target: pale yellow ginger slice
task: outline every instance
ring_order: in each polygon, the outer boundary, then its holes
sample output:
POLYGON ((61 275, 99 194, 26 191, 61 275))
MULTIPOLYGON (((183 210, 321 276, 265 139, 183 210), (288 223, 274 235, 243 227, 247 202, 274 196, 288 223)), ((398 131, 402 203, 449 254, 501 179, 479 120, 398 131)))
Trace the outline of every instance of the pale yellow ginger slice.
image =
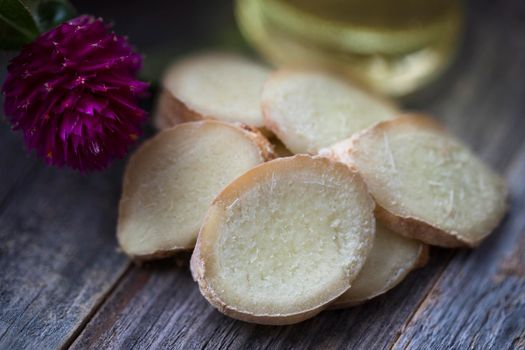
POLYGON ((315 154, 321 149, 347 138, 379 121, 395 117, 399 112, 393 104, 370 94, 347 81, 341 80, 328 74, 316 71, 307 71, 281 70, 272 74, 264 86, 262 97, 262 105, 266 127, 272 131, 286 146, 289 150, 296 154, 305 153, 315 154))
POLYGON ((213 201, 201 230, 191 261, 192 271, 203 295, 213 306, 226 315, 249 322, 264 324, 292 324, 314 316, 347 290, 361 269, 371 248, 375 231, 374 204, 359 176, 343 164, 324 158, 300 155, 274 160, 255 167, 236 179, 213 201))
POLYGON ((432 119, 419 116, 407 116, 392 120, 382 122, 350 139, 339 143, 320 153, 344 162, 357 169, 364 179, 377 204, 376 217, 389 228, 406 236, 415 238, 430 244, 447 247, 466 246, 475 246, 493 230, 501 220, 507 208, 506 201, 507 190, 503 180, 479 160, 476 156, 432 119))
POLYGON ((271 146, 261 134, 244 126, 215 121, 203 121, 182 124, 161 132, 143 144, 131 157, 125 172, 122 197, 120 202, 117 235, 120 246, 124 252, 132 258, 140 260, 158 258, 171 255, 181 250, 188 250, 193 248, 206 211, 213 199, 229 182, 249 169, 273 157, 271 146))
POLYGON ((208 119, 213 119, 230 122, 240 122, 261 129, 264 125, 260 103, 260 98, 262 87, 270 72, 269 68, 235 54, 216 52, 209 52, 190 56, 175 63, 170 67, 164 77, 155 115, 155 123, 158 128, 165 128, 181 122, 208 119))
POLYGON ((428 257, 428 246, 419 241, 404 237, 386 228, 377 222, 376 234, 372 249, 361 271, 358 276, 353 282, 351 288, 331 304, 331 308, 343 308, 360 304, 385 293, 397 285, 413 270, 426 264, 428 257))

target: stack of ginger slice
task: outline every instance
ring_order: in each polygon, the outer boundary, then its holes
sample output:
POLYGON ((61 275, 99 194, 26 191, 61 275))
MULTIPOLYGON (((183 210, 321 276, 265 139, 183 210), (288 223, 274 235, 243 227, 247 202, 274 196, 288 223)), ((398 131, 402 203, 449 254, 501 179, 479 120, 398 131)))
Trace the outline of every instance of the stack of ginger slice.
POLYGON ((429 245, 448 247, 475 247, 498 225, 506 210, 506 188, 503 180, 479 160, 472 152, 434 120, 425 116, 403 114, 395 104, 356 85, 320 71, 283 69, 273 72, 269 68, 233 54, 205 53, 188 57, 175 63, 165 75, 154 119, 160 133, 141 145, 130 159, 125 173, 118 220, 117 235, 121 249, 135 261, 158 259, 193 249, 190 268, 203 296, 222 313, 247 322, 278 325, 300 322, 328 308, 343 308, 359 304, 385 293, 401 282, 409 272, 426 264, 429 245))

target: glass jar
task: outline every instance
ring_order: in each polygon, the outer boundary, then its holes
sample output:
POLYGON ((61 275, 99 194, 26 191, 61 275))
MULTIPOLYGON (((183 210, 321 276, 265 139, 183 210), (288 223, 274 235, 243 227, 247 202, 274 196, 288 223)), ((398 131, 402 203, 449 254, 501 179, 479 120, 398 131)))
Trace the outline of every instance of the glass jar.
POLYGON ((236 0, 236 14, 240 29, 248 41, 267 59, 278 66, 314 66, 332 69, 358 80, 381 92, 394 96, 402 96, 412 92, 429 82, 445 69, 454 53, 461 26, 461 4, 459 0, 322 0, 236 0))

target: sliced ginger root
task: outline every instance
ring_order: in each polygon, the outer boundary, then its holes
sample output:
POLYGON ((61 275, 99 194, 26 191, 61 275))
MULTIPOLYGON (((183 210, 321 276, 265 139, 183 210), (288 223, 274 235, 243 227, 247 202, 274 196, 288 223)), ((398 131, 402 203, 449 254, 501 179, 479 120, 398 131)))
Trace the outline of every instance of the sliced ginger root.
POLYGON ((155 124, 160 130, 182 122, 208 119, 212 119, 230 122, 240 122, 257 128, 264 132, 264 124, 260 104, 260 97, 263 84, 270 72, 269 68, 235 54, 220 52, 210 52, 196 54, 176 62, 168 70, 164 77, 155 115, 155 124))
POLYGON ((139 260, 158 258, 171 255, 181 250, 189 250, 193 248, 206 210, 216 195, 233 179, 247 170, 273 156, 271 146, 261 134, 247 127, 215 121, 203 121, 182 124, 161 132, 143 144, 131 157, 125 172, 122 196, 120 201, 117 234, 119 243, 123 251, 132 258, 139 260))
POLYGON ((501 220, 506 210, 506 190, 504 181, 478 159, 470 150, 449 134, 435 121, 426 117, 412 115, 381 122, 349 139, 336 144, 328 149, 322 150, 321 154, 337 159, 356 169, 361 174, 377 204, 376 217, 387 227, 406 236, 418 239, 429 244, 446 247, 475 246, 493 230, 501 220))
POLYGON ((198 281, 201 292, 211 304, 226 315, 246 321, 264 324, 289 324, 299 322, 317 314, 348 289, 362 267, 371 247, 375 231, 374 205, 360 177, 342 164, 323 158, 302 155, 274 160, 256 167, 233 181, 214 201, 209 210, 201 230, 191 263, 194 278, 198 281))

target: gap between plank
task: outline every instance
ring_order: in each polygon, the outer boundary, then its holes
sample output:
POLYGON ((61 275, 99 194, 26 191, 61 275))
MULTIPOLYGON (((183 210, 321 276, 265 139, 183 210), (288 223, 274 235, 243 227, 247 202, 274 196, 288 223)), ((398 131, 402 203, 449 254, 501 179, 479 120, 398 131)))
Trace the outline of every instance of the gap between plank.
POLYGON ((62 350, 69 349, 74 342, 81 334, 84 330, 90 321, 91 321, 101 308, 114 292, 126 276, 129 274, 133 267, 133 265, 129 260, 126 266, 118 277, 115 281, 93 306, 90 311, 86 314, 79 324, 73 331, 71 334, 63 343, 63 344, 58 348, 62 350))
POLYGON ((404 333, 404 331, 412 321, 415 316, 436 286, 440 279, 443 275, 453 258, 457 253, 456 251, 453 251, 448 254, 446 262, 441 270, 434 279, 430 287, 414 308, 412 312, 402 326, 400 330, 396 335, 388 349, 391 350, 395 347, 401 337, 404 333))

